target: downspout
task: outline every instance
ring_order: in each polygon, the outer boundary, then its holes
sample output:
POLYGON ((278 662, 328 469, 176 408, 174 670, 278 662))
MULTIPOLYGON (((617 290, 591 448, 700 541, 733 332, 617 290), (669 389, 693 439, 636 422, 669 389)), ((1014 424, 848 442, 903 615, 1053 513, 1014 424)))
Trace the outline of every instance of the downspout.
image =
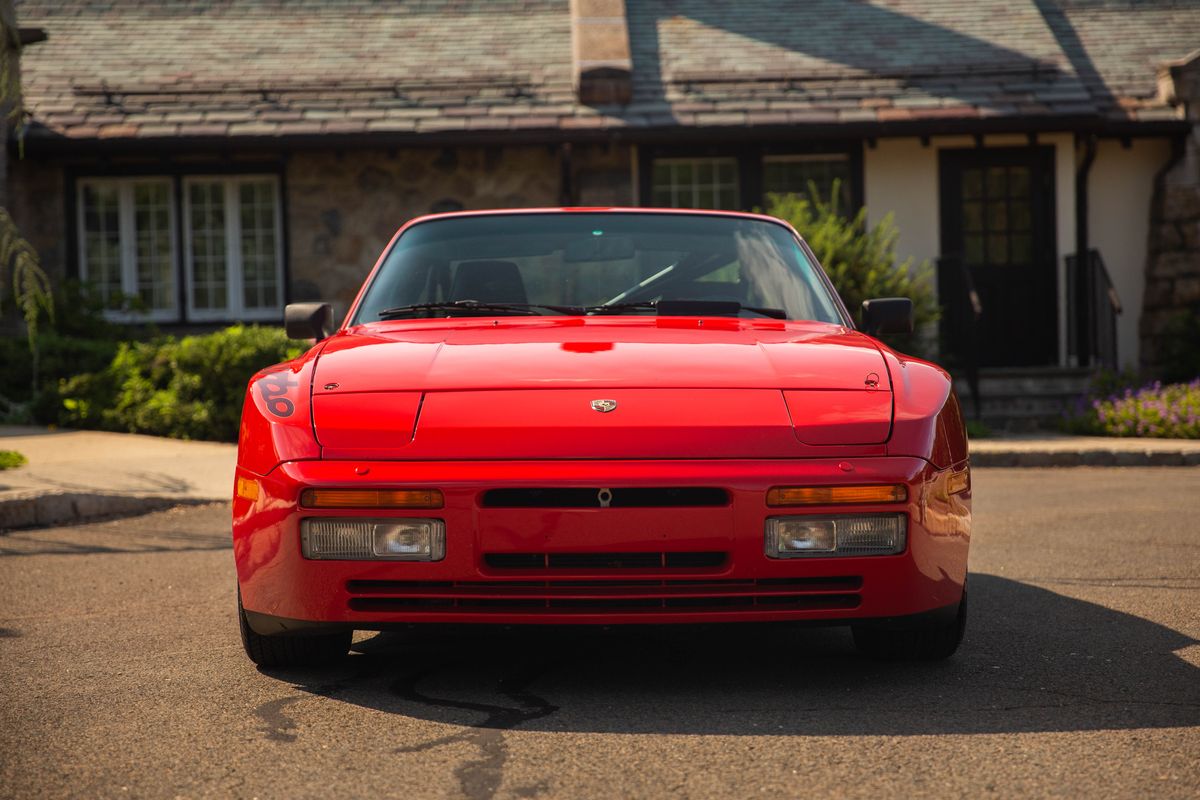
POLYGON ((1075 327, 1076 357, 1079 367, 1089 366, 1092 359, 1092 346, 1093 310, 1090 302, 1093 292, 1089 250, 1088 199, 1089 174, 1096 155, 1096 136, 1089 134, 1082 138, 1084 146, 1084 156, 1077 169, 1075 185, 1076 239, 1076 270, 1073 302, 1075 311, 1074 317, 1075 327))

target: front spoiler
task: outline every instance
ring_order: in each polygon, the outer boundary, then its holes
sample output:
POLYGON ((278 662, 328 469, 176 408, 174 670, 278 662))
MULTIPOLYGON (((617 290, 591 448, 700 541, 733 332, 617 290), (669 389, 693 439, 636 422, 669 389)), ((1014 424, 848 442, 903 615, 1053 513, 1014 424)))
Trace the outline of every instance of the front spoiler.
MULTIPOLYGON (((616 623, 611 615, 603 615, 604 619, 561 619, 541 614, 524 619, 508 618, 503 622, 488 619, 469 623, 459 619, 437 622, 351 623, 306 621, 273 616, 247 610, 243 612, 252 631, 263 636, 300 636, 336 633, 348 630, 392 631, 432 625, 447 626, 463 625, 476 629, 542 625, 590 625, 599 626, 620 624, 623 628, 632 625, 652 626, 666 624, 680 624, 703 625, 736 622, 746 622, 745 615, 722 617, 716 614, 706 613, 703 620, 687 620, 671 619, 667 614, 654 619, 639 618, 635 623, 616 623)), ((828 627, 849 626, 880 627, 892 629, 909 629, 948 624, 958 617, 959 603, 909 615, 863 618, 855 617, 820 619, 780 619, 755 621, 806 627, 828 627)))

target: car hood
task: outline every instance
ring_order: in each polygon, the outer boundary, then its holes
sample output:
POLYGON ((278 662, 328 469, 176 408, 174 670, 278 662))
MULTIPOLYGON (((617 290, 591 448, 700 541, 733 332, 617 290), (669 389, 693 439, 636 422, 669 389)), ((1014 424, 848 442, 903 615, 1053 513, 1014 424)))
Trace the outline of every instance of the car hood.
POLYGON ((313 424, 324 458, 483 459, 594 458, 783 458, 814 453, 830 445, 878 445, 887 440, 892 419, 890 383, 884 360, 874 340, 843 327, 823 324, 712 318, 538 319, 428 321, 364 326, 333 336, 318 358, 313 385, 313 424), (616 407, 607 411, 592 401, 611 401, 616 407))
POLYGON ((872 339, 844 327, 826 324, 715 318, 568 318, 426 321, 362 326, 332 338, 319 356, 314 379, 314 394, 392 391, 456 391, 490 389, 611 388, 740 388, 861 390, 873 380, 879 389, 890 389, 883 357, 872 339))

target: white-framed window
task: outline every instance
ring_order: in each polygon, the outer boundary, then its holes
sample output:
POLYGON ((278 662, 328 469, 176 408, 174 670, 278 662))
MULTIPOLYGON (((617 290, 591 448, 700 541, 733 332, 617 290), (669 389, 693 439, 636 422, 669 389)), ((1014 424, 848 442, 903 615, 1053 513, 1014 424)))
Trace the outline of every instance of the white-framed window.
POLYGON ((826 202, 830 200, 835 182, 839 182, 839 210, 843 213, 850 213, 852 200, 851 187, 851 166, 849 156, 843 153, 813 154, 767 156, 763 158, 763 192, 785 194, 790 193, 808 197, 811 188, 815 188, 820 198, 826 202))
POLYGON ((80 276, 95 286, 100 294, 111 318, 128 321, 172 321, 178 319, 177 250, 172 184, 168 177, 87 179, 79 182, 77 189, 80 276))
POLYGON ((187 321, 276 320, 283 307, 283 230, 279 180, 277 175, 246 175, 215 175, 82 178, 77 184, 78 263, 81 278, 95 287, 109 309, 105 314, 116 321, 181 321, 180 297, 185 298, 187 321), (182 196, 182 208, 176 201, 177 186, 182 196))
POLYGON ((737 158, 662 158, 653 160, 652 191, 653 205, 657 207, 736 210, 739 206, 738 163, 737 158))
POLYGON ((278 180, 275 176, 239 175, 235 176, 197 176, 184 178, 184 256, 188 318, 197 321, 235 319, 253 320, 276 319, 281 314, 283 288, 282 224, 278 180))

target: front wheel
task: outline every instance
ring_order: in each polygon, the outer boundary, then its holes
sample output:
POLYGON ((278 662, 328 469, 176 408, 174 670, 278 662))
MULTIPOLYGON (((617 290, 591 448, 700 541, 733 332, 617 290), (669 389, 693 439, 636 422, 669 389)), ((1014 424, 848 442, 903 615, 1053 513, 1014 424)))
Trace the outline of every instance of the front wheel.
POLYGON ((855 644, 860 653, 869 657, 887 660, 915 660, 932 661, 947 659, 956 652, 964 635, 967 612, 967 595, 965 587, 955 617, 944 622, 931 623, 915 627, 895 628, 864 626, 853 626, 852 631, 855 644))
POLYGON ((326 634, 301 634, 266 636, 256 633, 249 624, 238 592, 238 610, 241 638, 246 654, 256 665, 266 668, 299 668, 326 665, 341 659, 347 655, 352 641, 353 631, 349 630, 326 634))

